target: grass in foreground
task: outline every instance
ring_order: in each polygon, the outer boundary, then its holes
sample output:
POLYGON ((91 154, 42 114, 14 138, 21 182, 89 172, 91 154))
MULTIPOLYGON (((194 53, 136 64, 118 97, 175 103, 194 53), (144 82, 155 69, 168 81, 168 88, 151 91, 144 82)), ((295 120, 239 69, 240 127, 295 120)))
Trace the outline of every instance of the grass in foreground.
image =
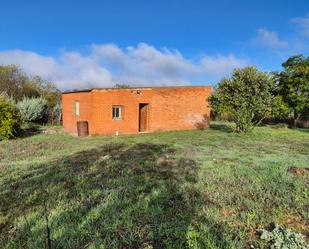
POLYGON ((234 134, 222 124, 214 124, 210 130, 183 131, 120 137, 100 137, 78 138, 63 133, 49 134, 39 134, 26 138, 0 142, 0 248, 48 248, 48 243, 55 248, 247 248, 251 245, 261 248, 268 247, 259 238, 256 228, 268 228, 274 223, 290 228, 309 237, 308 224, 309 175, 307 170, 309 165, 309 130, 274 129, 269 127, 258 127, 253 133, 246 135, 234 134))

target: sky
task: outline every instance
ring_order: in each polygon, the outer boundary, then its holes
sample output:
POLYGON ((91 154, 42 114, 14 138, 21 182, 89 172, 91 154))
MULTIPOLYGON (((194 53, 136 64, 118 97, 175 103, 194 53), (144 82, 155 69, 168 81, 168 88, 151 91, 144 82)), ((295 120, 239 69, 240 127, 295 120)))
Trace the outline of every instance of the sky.
POLYGON ((82 89, 93 87, 110 87, 116 84, 129 84, 133 86, 189 85, 202 85, 215 84, 221 79, 230 75, 233 69, 253 65, 264 71, 281 71, 281 65, 288 57, 298 54, 309 55, 309 0, 221 0, 211 1, 185 0, 127 1, 115 0, 111 1, 87 0, 1 0, 0 9, 0 65, 17 64, 29 75, 39 75, 54 82, 62 90, 82 89))

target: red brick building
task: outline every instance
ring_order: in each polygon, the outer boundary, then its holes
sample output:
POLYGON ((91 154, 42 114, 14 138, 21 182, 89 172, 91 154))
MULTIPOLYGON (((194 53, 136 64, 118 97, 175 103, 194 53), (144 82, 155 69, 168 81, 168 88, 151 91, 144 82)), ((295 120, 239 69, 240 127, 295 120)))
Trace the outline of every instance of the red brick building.
POLYGON ((133 134, 141 132, 151 132, 173 130, 183 130, 209 127, 210 109, 207 103, 207 98, 211 93, 212 88, 209 86, 189 86, 187 87, 150 87, 119 89, 115 88, 96 88, 89 90, 70 92, 64 92, 62 96, 63 120, 63 126, 65 130, 71 133, 77 133, 77 121, 88 121, 89 135, 118 134, 133 134))

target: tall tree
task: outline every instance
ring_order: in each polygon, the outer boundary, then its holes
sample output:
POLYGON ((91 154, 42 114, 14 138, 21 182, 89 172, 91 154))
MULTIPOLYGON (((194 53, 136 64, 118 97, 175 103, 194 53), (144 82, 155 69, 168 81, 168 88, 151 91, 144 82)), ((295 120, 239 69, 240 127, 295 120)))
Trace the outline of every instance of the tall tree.
POLYGON ((236 132, 249 132, 254 126, 258 124, 271 113, 274 99, 274 95, 272 93, 274 86, 274 79, 270 74, 258 71, 256 67, 246 67, 241 69, 235 69, 231 78, 225 78, 220 81, 216 90, 209 99, 210 104, 214 112, 220 114, 226 113, 232 115, 236 125, 236 132))
POLYGON ((283 71, 277 74, 278 90, 283 99, 293 111, 295 121, 300 118, 307 119, 309 118, 309 57, 305 57, 302 55, 296 55, 298 56, 293 56, 283 63, 282 65, 284 69, 283 71))

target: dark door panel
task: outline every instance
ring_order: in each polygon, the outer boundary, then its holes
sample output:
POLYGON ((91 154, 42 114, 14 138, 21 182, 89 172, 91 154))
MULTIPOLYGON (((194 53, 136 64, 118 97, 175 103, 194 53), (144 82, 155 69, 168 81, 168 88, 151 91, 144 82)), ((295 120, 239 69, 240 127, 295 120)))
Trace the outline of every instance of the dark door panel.
POLYGON ((142 132, 147 131, 148 115, 148 104, 139 104, 139 131, 142 132))

